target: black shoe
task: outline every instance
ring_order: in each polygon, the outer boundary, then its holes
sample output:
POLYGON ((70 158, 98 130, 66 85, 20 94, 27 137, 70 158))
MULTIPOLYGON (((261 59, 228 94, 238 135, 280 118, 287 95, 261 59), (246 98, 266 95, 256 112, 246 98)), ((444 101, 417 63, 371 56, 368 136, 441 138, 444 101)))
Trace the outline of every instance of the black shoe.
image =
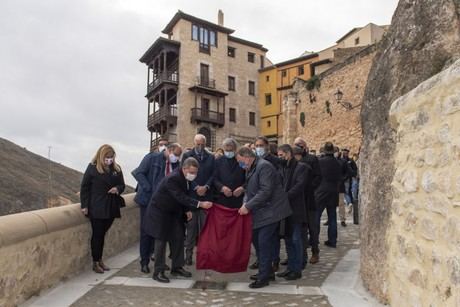
POLYGON ((290 272, 285 276, 283 277, 287 280, 296 280, 301 278, 302 276, 303 275, 299 272, 290 272))
MULTIPOLYGON (((257 281, 258 279, 258 274, 253 274, 255 275, 251 275, 250 278, 252 280, 257 281)), ((275 274, 271 274, 273 275, 270 275, 269 280, 271 281, 275 281, 275 274)))
POLYGON ((171 271, 171 275, 176 276, 181 276, 187 278, 188 278, 192 277, 192 273, 188 271, 187 271, 181 267, 180 268, 172 269, 171 271))
POLYGON ((288 260, 286 259, 280 262, 280 264, 284 266, 286 266, 288 264, 288 260))
POLYGON ((251 269, 254 269, 252 270, 258 269, 259 265, 258 261, 256 259, 256 261, 248 267, 251 269))
POLYGON ((157 281, 163 283, 169 283, 170 281, 168 277, 166 276, 164 272, 159 272, 154 273, 152 278, 157 281))
POLYGON ((257 280, 253 282, 254 283, 249 284, 249 288, 255 289, 264 287, 269 285, 269 281, 267 280, 257 280))
POLYGON ((279 261, 274 261, 272 267, 273 272, 277 272, 279 269, 279 265, 280 261, 278 260, 279 261))
POLYGON ((146 274, 150 273, 150 269, 149 269, 148 265, 142 265, 141 267, 141 271, 142 273, 146 273, 146 274))
POLYGON ((290 274, 292 272, 288 270, 286 270, 284 271, 275 275, 278 277, 282 277, 283 278, 290 274))
POLYGON ((332 244, 331 242, 327 241, 325 241, 324 244, 325 245, 332 248, 336 248, 336 244, 332 244))
POLYGON ((322 225, 327 226, 329 225, 329 221, 327 221, 322 225))
POLYGON ((342 221, 341 224, 343 227, 346 227, 347 225, 345 221, 342 221))

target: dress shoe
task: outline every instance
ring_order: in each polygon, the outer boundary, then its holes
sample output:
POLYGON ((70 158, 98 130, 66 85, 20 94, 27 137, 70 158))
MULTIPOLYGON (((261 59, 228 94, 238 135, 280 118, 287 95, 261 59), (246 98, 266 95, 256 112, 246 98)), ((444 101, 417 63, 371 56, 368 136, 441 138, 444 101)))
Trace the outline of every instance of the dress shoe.
MULTIPOLYGON (((251 275, 250 278, 252 280, 257 281, 258 279, 258 274, 253 274, 255 275, 251 275)), ((275 274, 273 274, 269 276, 269 280, 271 281, 275 281, 275 274)))
POLYGON ((290 270, 286 270, 284 271, 275 275, 278 277, 282 277, 283 278, 287 276, 287 275, 291 273, 291 272, 290 270))
POLYGON ((269 281, 267 280, 257 280, 253 282, 254 283, 249 284, 249 288, 255 289, 264 287, 269 285, 269 281))
POLYGON ((311 257, 309 262, 312 264, 315 264, 319 262, 319 254, 313 254, 312 257, 311 257))
POLYGON ((329 221, 327 221, 322 225, 327 226, 329 225, 329 221))
POLYGON ((152 278, 157 281, 163 283, 169 283, 170 281, 168 277, 166 276, 164 272, 155 272, 152 278))
POLYGON ((100 267, 105 271, 110 271, 110 268, 105 265, 101 259, 99 262, 100 267))
POLYGON ((93 262, 93 268, 92 268, 95 273, 102 274, 104 273, 104 269, 100 266, 99 262, 95 262, 97 261, 93 262))
POLYGON ((256 259, 256 261, 248 267, 251 269, 254 269, 252 270, 258 269, 259 265, 258 261, 256 259))
POLYGON ((279 269, 279 265, 280 261, 278 260, 279 261, 274 261, 272 267, 273 272, 277 272, 279 269))
POLYGON ((142 273, 146 273, 146 274, 150 273, 150 270, 148 265, 142 265, 141 267, 141 271, 142 273))
POLYGON ((290 272, 285 276, 283 277, 287 280, 296 280, 301 278, 302 276, 301 272, 290 272))
POLYGON ((345 221, 342 221, 341 224, 343 227, 346 227, 347 225, 345 221))
POLYGON ((288 260, 286 259, 280 262, 280 264, 284 266, 286 266, 288 264, 288 260))
POLYGON ((325 241, 324 244, 325 245, 332 248, 336 248, 336 244, 332 244, 331 242, 327 241, 325 241))
POLYGON ((187 271, 181 267, 180 268, 172 269, 171 271, 171 275, 176 276, 181 276, 187 278, 188 278, 192 277, 192 273, 188 271, 187 271))

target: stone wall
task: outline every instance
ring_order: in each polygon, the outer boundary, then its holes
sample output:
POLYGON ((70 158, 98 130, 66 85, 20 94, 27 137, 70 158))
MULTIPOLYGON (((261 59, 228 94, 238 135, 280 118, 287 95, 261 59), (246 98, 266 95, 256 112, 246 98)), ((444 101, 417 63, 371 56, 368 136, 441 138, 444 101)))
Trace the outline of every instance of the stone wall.
POLYGON ((343 62, 331 68, 318 76, 320 80, 320 87, 312 90, 307 90, 307 82, 300 79, 296 80, 291 95, 287 95, 283 102, 283 114, 285 124, 283 128, 283 142, 292 144, 295 137, 300 136, 306 139, 310 149, 319 150, 327 140, 342 148, 349 148, 354 153, 359 151, 362 137, 360 119, 360 111, 367 79, 375 52, 375 46, 370 46, 354 55, 343 62), (354 107, 350 111, 338 104, 334 95, 339 88, 343 95, 342 101, 350 104, 354 107), (301 113, 305 114, 305 124, 303 127, 300 121, 301 113))
MULTIPOLYGON (((32 211, 0 217, 0 305, 5 307, 14 306, 37 294, 42 290, 49 288, 61 281, 91 267, 90 244, 91 228, 88 219, 81 214, 79 203, 60 207, 32 211)), ((125 196, 126 208, 121 209, 122 219, 116 219, 106 238, 105 244, 104 257, 108 257, 119 253, 139 240, 139 210, 133 200, 134 194, 125 196)))
POLYGON ((460 306, 460 120, 460 59, 447 70, 426 81, 410 92, 393 103, 390 112, 391 127, 396 130, 395 163, 395 173, 392 184, 393 198, 389 228, 387 232, 388 252, 388 285, 389 301, 392 306, 460 306))

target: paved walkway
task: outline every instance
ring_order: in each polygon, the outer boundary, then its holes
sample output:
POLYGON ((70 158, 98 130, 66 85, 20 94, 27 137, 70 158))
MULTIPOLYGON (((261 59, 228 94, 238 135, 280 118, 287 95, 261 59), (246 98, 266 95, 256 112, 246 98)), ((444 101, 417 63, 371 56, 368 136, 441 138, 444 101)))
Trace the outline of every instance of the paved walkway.
MULTIPOLYGON (((338 247, 334 249, 321 245, 320 262, 314 265, 308 264, 301 280, 289 282, 279 278, 268 287, 256 290, 248 288, 250 274, 255 274, 252 270, 237 274, 223 274, 210 271, 197 271, 192 267, 186 267, 194 274, 192 279, 172 279, 170 284, 159 283, 151 279, 151 274, 147 275, 139 272, 138 247, 136 246, 107 261, 112 270, 102 275, 86 272, 25 303, 24 306, 44 307, 63 306, 87 307, 98 306, 183 306, 190 305, 217 306, 339 306, 375 306, 379 305, 359 286, 358 272, 359 268, 359 251, 358 226, 349 222, 348 227, 339 226, 338 247)), ((326 227, 322 226, 321 235, 321 242, 325 241, 326 227)), ((283 266, 279 270, 285 270, 283 266)))

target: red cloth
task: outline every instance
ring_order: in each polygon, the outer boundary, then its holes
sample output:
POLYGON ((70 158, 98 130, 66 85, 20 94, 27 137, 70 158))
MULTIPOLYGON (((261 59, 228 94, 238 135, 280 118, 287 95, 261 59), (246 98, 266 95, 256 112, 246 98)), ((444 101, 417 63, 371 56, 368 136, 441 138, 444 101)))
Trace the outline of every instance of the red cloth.
POLYGON ((247 270, 250 254, 252 235, 252 218, 250 214, 242 216, 238 215, 238 209, 233 209, 222 206, 218 204, 214 204, 211 208, 207 210, 207 217, 205 225, 200 235, 197 248, 197 269, 208 269, 223 273, 232 273, 243 272, 247 270))

